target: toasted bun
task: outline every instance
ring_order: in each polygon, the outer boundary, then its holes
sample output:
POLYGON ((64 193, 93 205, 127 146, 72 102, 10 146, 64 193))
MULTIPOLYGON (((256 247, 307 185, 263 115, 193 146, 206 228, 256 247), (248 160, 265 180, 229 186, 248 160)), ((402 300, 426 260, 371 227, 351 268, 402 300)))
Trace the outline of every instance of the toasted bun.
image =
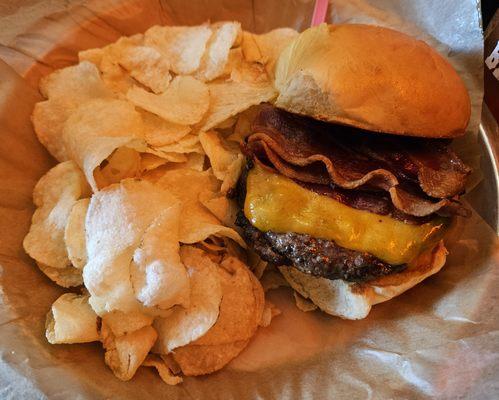
POLYGON ((424 42, 390 29, 375 26, 351 24, 339 25, 322 25, 302 32, 281 54, 277 62, 275 84, 279 94, 275 105, 296 114, 307 115, 317 119, 353 126, 373 131, 402 135, 435 138, 448 138, 463 135, 470 117, 470 100, 464 84, 452 66, 441 56, 424 42))
POLYGON ((367 283, 353 283, 340 280, 331 280, 311 276, 291 267, 279 267, 279 269, 292 288, 304 297, 309 299, 326 313, 348 319, 361 319, 367 316, 373 305, 386 301, 406 291, 431 275, 435 274, 443 267, 448 253, 442 241, 437 246, 421 255, 402 272, 386 276, 367 283))

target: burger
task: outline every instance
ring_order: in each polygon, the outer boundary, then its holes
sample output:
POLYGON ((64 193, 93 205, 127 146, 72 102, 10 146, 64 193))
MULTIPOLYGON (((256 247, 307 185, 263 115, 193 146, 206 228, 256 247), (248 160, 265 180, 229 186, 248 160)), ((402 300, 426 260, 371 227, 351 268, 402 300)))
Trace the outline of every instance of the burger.
POLYGON ((349 319, 365 318, 373 305, 393 298, 442 269, 447 255, 444 240, 455 217, 468 215, 469 211, 459 202, 470 170, 450 148, 452 139, 464 135, 470 116, 470 100, 463 82, 450 64, 426 43, 391 29, 359 24, 331 25, 323 24, 300 33, 280 54, 275 70, 275 86, 279 94, 274 104, 261 106, 252 123, 251 131, 243 146, 247 162, 236 189, 239 209, 236 222, 249 246, 264 260, 277 267, 293 289, 327 313, 349 319))

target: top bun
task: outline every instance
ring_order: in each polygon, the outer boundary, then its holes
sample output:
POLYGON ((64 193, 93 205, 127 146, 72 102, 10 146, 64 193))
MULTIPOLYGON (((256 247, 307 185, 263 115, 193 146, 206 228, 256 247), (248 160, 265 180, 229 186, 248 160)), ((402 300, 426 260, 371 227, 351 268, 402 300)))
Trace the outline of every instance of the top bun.
POLYGON ((295 38, 281 54, 276 65, 275 87, 280 92, 275 105, 293 113, 307 115, 316 119, 352 126, 372 131, 410 136, 437 138, 447 138, 459 136, 464 133, 470 117, 470 100, 464 84, 452 66, 441 56, 424 42, 390 29, 375 26, 354 24, 336 25, 322 24, 316 27, 308 29, 295 38))

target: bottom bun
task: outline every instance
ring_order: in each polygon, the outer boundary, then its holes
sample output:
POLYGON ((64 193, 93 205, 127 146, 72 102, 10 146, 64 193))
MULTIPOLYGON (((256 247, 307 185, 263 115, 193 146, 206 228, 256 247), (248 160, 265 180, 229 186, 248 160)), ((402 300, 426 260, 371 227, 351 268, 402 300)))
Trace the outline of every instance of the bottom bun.
POLYGON ((441 240, 434 248, 423 253, 408 265, 407 269, 402 272, 382 277, 366 283, 347 282, 341 279, 333 280, 317 277, 301 272, 294 268, 285 266, 278 268, 293 289, 316 304, 320 309, 329 314, 347 319, 361 319, 367 316, 373 305, 386 301, 404 292, 430 276, 438 272, 444 266, 448 252, 441 240))

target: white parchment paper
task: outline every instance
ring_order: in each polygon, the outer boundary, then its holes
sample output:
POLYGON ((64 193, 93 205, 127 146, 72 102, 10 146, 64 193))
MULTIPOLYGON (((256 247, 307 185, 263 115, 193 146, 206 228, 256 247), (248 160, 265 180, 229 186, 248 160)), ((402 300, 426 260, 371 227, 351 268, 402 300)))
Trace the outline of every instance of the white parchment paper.
MULTIPOLYGON (((32 212, 31 194, 34 183, 54 163, 34 135, 29 119, 34 102, 41 100, 36 88, 39 78, 53 70, 76 62, 78 50, 107 44, 120 36, 140 32, 155 24, 194 24, 209 20, 238 19, 246 30, 261 32, 281 26, 291 26, 301 31, 309 25, 314 1, 242 0, 192 0, 152 1, 126 0, 122 1, 51 1, 46 10, 35 0, 27 6, 11 7, 0 19, 0 27, 16 33, 0 35, 0 201, 0 397, 8 399, 211 398, 376 398, 448 398, 491 399, 499 397, 499 313, 496 306, 499 281, 499 251, 495 233, 475 214, 463 223, 448 247, 451 254, 443 271, 394 300, 377 306, 365 320, 346 321, 317 312, 303 313, 297 310, 290 290, 282 288, 268 295, 284 312, 267 328, 261 329, 248 348, 222 371, 202 378, 186 378, 182 386, 170 387, 161 382, 152 370, 141 368, 133 380, 125 383, 118 381, 104 365, 102 351, 98 344, 50 346, 44 336, 44 319, 51 302, 63 292, 42 275, 22 249, 22 240, 28 229, 32 212)), ((477 151, 473 144, 479 121, 482 93, 482 38, 478 3, 473 0, 335 0, 330 3, 328 21, 373 23, 401 30, 429 42, 451 61, 465 81, 471 96, 473 106, 468 139, 460 145, 470 160, 477 157, 477 151)))

